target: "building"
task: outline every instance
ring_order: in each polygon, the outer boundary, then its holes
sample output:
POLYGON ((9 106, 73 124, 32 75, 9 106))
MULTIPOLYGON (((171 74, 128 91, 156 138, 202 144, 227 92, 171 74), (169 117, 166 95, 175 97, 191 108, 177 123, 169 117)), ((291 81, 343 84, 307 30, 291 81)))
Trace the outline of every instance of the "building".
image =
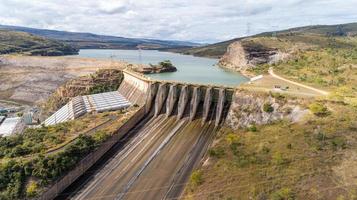
POLYGON ((1 123, 0 128, 0 135, 3 136, 9 136, 15 133, 20 133, 23 131, 24 127, 24 126, 22 118, 18 117, 14 117, 16 118, 7 118, 1 123))
POLYGON ((34 123, 33 120, 33 113, 31 112, 27 112, 29 113, 25 113, 23 116, 24 123, 27 125, 30 125, 34 123))
POLYGON ((128 108, 132 104, 128 100, 117 91, 109 92, 90 95, 82 96, 78 96, 74 98, 52 115, 42 123, 47 126, 56 124, 61 123, 75 119, 87 113, 94 112, 102 112, 119 110, 128 108))

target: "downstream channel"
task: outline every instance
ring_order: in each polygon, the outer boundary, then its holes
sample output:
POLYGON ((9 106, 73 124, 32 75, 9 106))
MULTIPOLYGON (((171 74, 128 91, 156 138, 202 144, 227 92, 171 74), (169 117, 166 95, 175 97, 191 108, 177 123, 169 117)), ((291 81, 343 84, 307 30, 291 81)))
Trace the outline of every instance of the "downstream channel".
POLYGON ((106 59, 121 60, 131 63, 142 64, 157 64, 157 63, 165 60, 169 60, 178 68, 178 72, 147 75, 153 79, 162 80, 180 81, 190 83, 224 85, 229 86, 236 86, 247 81, 247 78, 236 72, 225 70, 217 66, 218 60, 216 59, 197 57, 167 52, 163 52, 154 50, 110 50, 90 49, 85 50, 80 50, 78 57, 106 59))
MULTIPOLYGON (((124 71, 124 78, 118 90, 123 95, 132 103, 142 99, 146 100, 138 105, 144 105, 146 113, 139 122, 98 161, 83 175, 56 198, 61 199, 85 200, 92 199, 115 200, 149 200, 176 199, 180 198, 192 172, 199 164, 203 162, 202 158, 228 113, 233 93, 233 89, 229 87, 185 84, 152 82, 124 71)), ((156 79, 183 81, 195 83, 203 83, 228 85, 225 81, 234 80, 237 85, 246 80, 241 75, 227 72, 212 65, 216 60, 155 51, 143 51, 148 54, 146 62, 155 63, 169 58, 178 68, 178 72, 167 74, 159 74, 156 79), (198 69, 189 70, 190 68, 200 68, 202 72, 193 72, 198 69), (170 75, 172 79, 167 79, 170 75), (167 57, 162 55, 171 55, 167 57)), ((113 57, 110 52, 118 50, 85 50, 79 55, 84 57, 105 58, 105 56, 113 57)), ((139 51, 123 51, 133 56, 139 51)), ((141 52, 141 57, 145 58, 145 54, 141 52)), ((131 62, 136 60, 125 60, 131 62)))

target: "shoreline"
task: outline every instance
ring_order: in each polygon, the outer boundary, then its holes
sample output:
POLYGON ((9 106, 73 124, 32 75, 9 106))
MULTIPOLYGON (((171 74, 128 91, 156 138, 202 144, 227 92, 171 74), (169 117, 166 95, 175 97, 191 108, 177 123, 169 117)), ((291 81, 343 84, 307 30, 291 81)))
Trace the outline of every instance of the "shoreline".
POLYGON ((235 73, 238 73, 245 77, 245 78, 250 79, 256 76, 256 75, 249 72, 246 71, 248 70, 237 70, 230 67, 228 67, 220 62, 219 62, 215 65, 225 70, 231 71, 235 73))

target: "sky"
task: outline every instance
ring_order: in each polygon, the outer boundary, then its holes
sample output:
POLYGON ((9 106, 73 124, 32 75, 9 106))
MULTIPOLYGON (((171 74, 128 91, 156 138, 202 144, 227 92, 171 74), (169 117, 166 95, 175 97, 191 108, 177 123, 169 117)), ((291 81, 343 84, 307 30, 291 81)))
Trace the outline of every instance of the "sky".
POLYGON ((80 32, 85 32, 126 37, 192 41, 196 42, 211 43, 273 30, 280 30, 300 26, 323 24, 333 24, 357 22, 357 0, 74 0, 0 0, 0 24, 11 25, 80 32))

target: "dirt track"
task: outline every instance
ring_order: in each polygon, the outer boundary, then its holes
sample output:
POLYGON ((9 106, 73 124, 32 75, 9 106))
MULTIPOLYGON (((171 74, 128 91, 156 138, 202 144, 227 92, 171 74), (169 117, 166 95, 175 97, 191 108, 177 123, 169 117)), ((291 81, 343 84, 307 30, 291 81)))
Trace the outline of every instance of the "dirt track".
POLYGON ((121 62, 115 62, 108 60, 99 60, 86 58, 72 57, 48 57, 7 55, 0 57, 0 99, 5 100, 11 100, 23 103, 33 104, 45 99, 55 90, 61 85, 70 79, 83 75, 86 75, 92 73, 101 68, 117 68, 121 69, 126 67, 127 63, 121 62))

